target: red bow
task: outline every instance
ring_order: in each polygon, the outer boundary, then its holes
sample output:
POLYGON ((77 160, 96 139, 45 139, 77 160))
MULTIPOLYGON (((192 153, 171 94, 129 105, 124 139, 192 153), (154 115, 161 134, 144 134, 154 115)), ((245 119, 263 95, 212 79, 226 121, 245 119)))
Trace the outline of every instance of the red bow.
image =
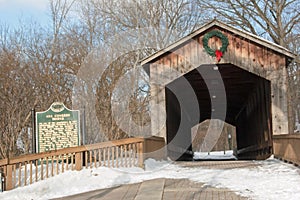
POLYGON ((219 62, 221 58, 223 55, 222 51, 218 50, 216 50, 215 53, 216 58, 218 62, 219 62))

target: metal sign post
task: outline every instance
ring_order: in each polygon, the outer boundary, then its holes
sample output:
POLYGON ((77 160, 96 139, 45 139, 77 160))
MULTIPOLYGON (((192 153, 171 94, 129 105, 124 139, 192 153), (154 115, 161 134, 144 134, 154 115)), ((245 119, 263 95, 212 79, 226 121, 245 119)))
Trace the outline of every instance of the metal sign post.
POLYGON ((35 135, 36 131, 36 127, 35 129, 36 124, 35 119, 35 108, 33 108, 31 109, 32 123, 32 153, 36 153, 36 133, 35 135))

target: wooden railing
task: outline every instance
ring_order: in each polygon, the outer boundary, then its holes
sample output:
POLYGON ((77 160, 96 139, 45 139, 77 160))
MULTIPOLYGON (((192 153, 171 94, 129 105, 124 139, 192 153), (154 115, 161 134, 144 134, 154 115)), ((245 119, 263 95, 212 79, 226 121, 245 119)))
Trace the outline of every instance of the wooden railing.
POLYGON ((139 167, 143 167, 144 157, 143 159, 144 149, 144 138, 130 138, 120 140, 88 145, 63 149, 41 153, 25 155, 9 159, 0 160, 0 169, 3 173, 5 178, 5 190, 10 190, 20 186, 25 186, 70 170, 80 170, 83 168, 90 168, 103 166, 112 167, 131 167, 135 166, 139 167))
POLYGON ((277 158, 281 159, 285 161, 293 163, 299 166, 300 166, 300 134, 287 134, 283 135, 274 135, 273 138, 273 147, 274 157, 277 158))
POLYGON ((272 155, 272 144, 269 143, 271 142, 265 142, 267 143, 258 144, 249 146, 244 148, 238 149, 237 148, 236 154, 238 155, 236 155, 238 159, 249 159, 262 160, 266 159, 270 156, 272 155))

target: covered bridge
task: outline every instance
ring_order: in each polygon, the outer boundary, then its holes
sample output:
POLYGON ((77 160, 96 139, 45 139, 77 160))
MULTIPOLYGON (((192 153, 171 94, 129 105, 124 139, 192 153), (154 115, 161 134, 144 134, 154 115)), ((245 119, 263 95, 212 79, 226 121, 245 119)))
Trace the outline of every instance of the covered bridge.
MULTIPOLYGON (((288 98, 287 67, 292 60, 294 56, 291 52, 280 46, 247 32, 229 26, 215 20, 183 38, 166 48, 159 51, 142 61, 142 65, 150 76, 151 98, 151 125, 152 135, 164 137, 167 143, 168 156, 175 160, 188 160, 192 159, 191 144, 191 128, 207 119, 219 119, 236 127, 237 143, 237 156, 241 159, 264 159, 272 153, 272 135, 288 134, 290 124, 288 117, 288 98)), ((208 131, 207 135, 214 137, 219 133, 208 131)))

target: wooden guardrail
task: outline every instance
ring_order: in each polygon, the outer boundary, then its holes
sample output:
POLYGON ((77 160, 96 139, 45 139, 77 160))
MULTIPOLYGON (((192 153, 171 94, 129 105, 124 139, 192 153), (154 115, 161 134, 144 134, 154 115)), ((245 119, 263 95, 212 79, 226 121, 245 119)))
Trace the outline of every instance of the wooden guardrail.
POLYGON ((273 147, 274 157, 289 162, 293 163, 300 166, 300 134, 287 134, 285 135, 274 135, 273 138, 273 147))
POLYGON ((268 142, 261 144, 253 145, 240 149, 239 148, 236 152, 238 159, 250 159, 263 160, 267 158, 271 155, 272 155, 272 145, 268 142))
POLYGON ((144 149, 144 138, 130 138, 126 139, 100 143, 62 149, 59 150, 27 155, 17 157, 9 159, 0 160, 0 169, 3 173, 5 178, 5 190, 10 190, 20 186, 25 186, 56 175, 64 172, 68 170, 80 170, 83 168, 90 168, 103 166, 112 167, 132 167, 134 166, 143 167, 144 157, 143 159, 144 149))

